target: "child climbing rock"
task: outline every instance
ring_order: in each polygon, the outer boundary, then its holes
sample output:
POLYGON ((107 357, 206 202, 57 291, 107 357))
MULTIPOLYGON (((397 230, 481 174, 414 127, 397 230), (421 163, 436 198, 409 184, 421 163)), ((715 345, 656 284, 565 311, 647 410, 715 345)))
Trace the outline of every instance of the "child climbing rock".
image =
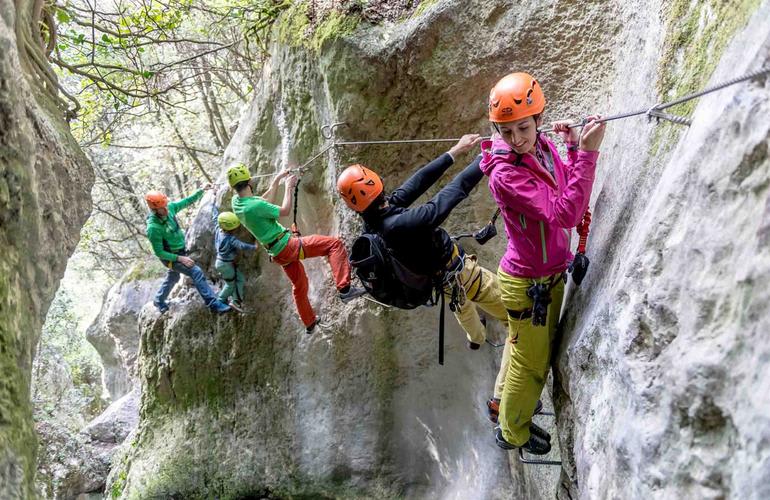
POLYGON ((500 80, 491 91, 489 99, 489 118, 497 132, 492 141, 482 144, 481 170, 489 177, 489 188, 501 211, 509 243, 498 270, 503 303, 507 309, 509 333, 503 365, 507 365, 499 409, 499 426, 495 430, 496 444, 505 449, 521 447, 537 455, 550 452, 550 435, 531 421, 548 372, 564 290, 564 273, 571 260, 569 231, 580 222, 588 205, 593 184, 598 151, 604 135, 605 124, 595 122, 599 117, 590 117, 580 136, 563 121, 554 123, 553 128, 567 144, 567 162, 563 162, 552 142, 538 132, 546 102, 543 92, 537 80, 525 73, 512 73, 500 80))
POLYGON ((177 213, 197 201, 202 197, 204 190, 210 189, 212 185, 207 185, 187 198, 174 202, 169 202, 167 197, 164 193, 157 191, 148 192, 144 197, 151 212, 147 218, 146 234, 152 246, 154 253, 168 269, 166 276, 154 299, 153 303, 162 314, 169 309, 166 300, 174 285, 178 282, 180 273, 189 276, 206 305, 213 311, 219 313, 229 312, 231 308, 219 299, 209 285, 202 271, 188 255, 185 246, 185 236, 176 217, 177 213))
POLYGON ((346 250, 340 238, 318 235, 300 236, 293 234, 278 222, 278 217, 288 215, 291 211, 293 199, 293 190, 299 180, 287 168, 275 176, 266 192, 261 196, 255 196, 253 189, 253 181, 247 167, 242 164, 227 169, 228 183, 238 194, 232 198, 232 209, 240 221, 269 253, 273 262, 281 266, 293 285, 293 293, 296 306, 307 333, 311 334, 319 323, 308 298, 308 280, 302 263, 302 259, 327 256, 341 301, 347 302, 364 294, 364 289, 357 287, 352 287, 350 283, 350 267, 346 250), (281 207, 274 204, 279 185, 283 179, 285 188, 281 207))
POLYGON ((457 320, 466 332, 469 349, 478 349, 486 338, 485 325, 481 322, 476 306, 480 307, 491 316, 503 321, 507 320, 506 311, 501 301, 497 277, 478 263, 476 256, 465 253, 461 245, 453 240, 441 225, 460 202, 464 200, 483 177, 479 165, 480 155, 430 200, 422 205, 410 206, 453 165, 457 156, 466 153, 480 141, 480 137, 473 133, 462 137, 451 149, 420 169, 392 193, 385 195, 382 181, 376 173, 363 165, 353 165, 344 170, 338 179, 338 190, 345 203, 364 218, 365 232, 379 234, 395 257, 414 274, 431 277, 438 276, 443 280, 444 293, 449 300, 457 320))
POLYGON ((221 301, 228 302, 237 310, 242 311, 244 296, 244 277, 237 265, 241 252, 252 252, 258 249, 256 245, 243 242, 233 234, 241 224, 238 218, 233 212, 226 211, 220 213, 215 203, 212 203, 212 215, 215 225, 215 240, 216 256, 215 267, 225 281, 225 285, 218 296, 221 301))

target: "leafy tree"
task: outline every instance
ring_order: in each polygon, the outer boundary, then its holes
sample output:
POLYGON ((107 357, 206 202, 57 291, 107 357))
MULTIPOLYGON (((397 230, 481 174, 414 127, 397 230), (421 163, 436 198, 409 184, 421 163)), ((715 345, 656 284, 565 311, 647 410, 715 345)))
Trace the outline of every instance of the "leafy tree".
POLYGON ((144 236, 145 205, 142 194, 151 189, 162 189, 174 198, 186 195, 203 182, 208 182, 219 168, 218 161, 230 140, 241 108, 246 104, 267 54, 270 30, 278 15, 292 4, 287 0, 216 0, 199 3, 191 0, 118 0, 110 3, 91 0, 59 0, 43 6, 41 32, 49 59, 57 67, 58 83, 70 102, 67 112, 73 133, 94 163, 97 179, 93 191, 94 213, 82 232, 81 249, 95 255, 98 267, 116 277, 150 250, 144 236))

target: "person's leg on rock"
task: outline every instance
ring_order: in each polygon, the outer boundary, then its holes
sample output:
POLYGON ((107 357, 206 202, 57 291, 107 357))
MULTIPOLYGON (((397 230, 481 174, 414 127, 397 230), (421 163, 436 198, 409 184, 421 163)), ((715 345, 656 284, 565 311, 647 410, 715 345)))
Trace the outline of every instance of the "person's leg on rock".
POLYGON ((299 238, 301 246, 301 250, 304 258, 311 258, 325 256, 330 266, 335 283, 341 299, 346 302, 365 293, 363 288, 355 287, 351 287, 351 270, 348 258, 348 255, 343 243, 339 238, 320 235, 310 235, 299 238))
POLYGON ((301 319, 306 329, 311 330, 317 318, 309 301, 308 296, 309 286, 307 276, 302 263, 298 259, 283 266, 283 270, 293 285, 293 295, 296 306, 301 319))
POLYGON ((225 285, 219 293, 218 296, 221 301, 226 302, 236 291, 236 286, 235 279, 237 274, 232 262, 224 262, 217 259, 215 266, 216 270, 218 271, 225 283, 225 285))
POLYGON ((173 266, 174 270, 191 278, 193 283, 204 302, 212 311, 220 313, 230 311, 229 306, 221 302, 208 283, 204 274, 199 266, 195 265, 188 267, 176 261, 173 266))
POLYGON ((175 271, 171 262, 169 261, 163 261, 168 268, 165 278, 155 296, 153 303, 159 310, 162 314, 168 310, 168 305, 166 300, 171 291, 180 278, 179 272, 175 271))

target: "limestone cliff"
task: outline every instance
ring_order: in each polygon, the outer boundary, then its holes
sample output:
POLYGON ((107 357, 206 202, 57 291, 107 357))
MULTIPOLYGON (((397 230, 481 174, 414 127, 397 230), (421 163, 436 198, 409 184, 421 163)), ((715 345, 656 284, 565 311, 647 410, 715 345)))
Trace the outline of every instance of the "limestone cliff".
MULTIPOLYGON (((140 376, 143 388, 140 428, 109 479, 108 493, 128 498, 166 497, 235 498, 264 495, 356 496, 426 498, 606 498, 763 496, 768 454, 764 440, 770 428, 763 413, 768 316, 766 309, 768 187, 768 84, 765 80, 735 87, 678 111, 694 114, 690 130, 637 118, 611 124, 599 163, 589 277, 581 289, 570 291, 554 386, 563 468, 524 467, 495 447, 481 409, 491 390, 499 353, 486 345, 480 352, 467 351, 451 317, 446 366, 435 364, 437 310, 393 311, 362 301, 344 306, 336 300, 325 262, 307 261, 313 302, 333 327, 310 337, 301 334, 287 280, 262 254, 241 266, 248 273, 246 316, 212 317, 189 287, 179 290, 177 306, 163 318, 147 308, 141 317, 140 376)), ((768 63, 770 3, 747 0, 726 5, 703 2, 585 2, 444 0, 401 22, 359 27, 314 49, 280 42, 225 155, 224 165, 241 160, 266 175, 288 158, 306 160, 323 146, 322 125, 347 122, 337 133, 347 139, 450 137, 487 130, 484 99, 494 81, 511 70, 525 69, 539 76, 548 97, 547 119, 634 110, 768 63)), ((315 164, 302 181, 299 224, 304 233, 338 234, 350 243, 360 223, 333 195, 334 178, 344 164, 362 162, 380 171, 390 188, 445 149, 434 146, 344 148, 315 164)), ((483 184, 448 220, 450 233, 477 227, 491 215, 494 206, 483 184)), ((210 196, 188 235, 195 259, 211 268, 210 196)), ((477 251, 483 264, 494 270, 506 243, 503 236, 477 251)), ((230 198, 222 188, 215 201, 226 206, 230 198)), ((503 327, 491 324, 490 335, 499 335, 503 327)))
POLYGON ((33 431, 30 403, 30 384, 32 357, 40 334, 42 322, 62 276, 68 259, 78 241, 80 229, 90 211, 90 189, 93 182, 91 167, 70 134, 50 85, 44 83, 44 72, 40 72, 42 53, 31 36, 33 32, 33 2, 0 0, 0 248, 0 374, 0 498, 32 498, 36 442, 33 431))

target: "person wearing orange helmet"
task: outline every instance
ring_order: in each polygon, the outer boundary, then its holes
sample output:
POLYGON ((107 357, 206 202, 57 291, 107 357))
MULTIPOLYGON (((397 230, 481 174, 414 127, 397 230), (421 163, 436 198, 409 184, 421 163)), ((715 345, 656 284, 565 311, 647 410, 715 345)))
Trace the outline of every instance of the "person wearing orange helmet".
POLYGON ((442 176, 454 163, 456 157, 471 150, 482 139, 476 133, 463 136, 451 149, 420 169, 398 188, 389 194, 385 194, 383 182, 375 172, 362 165, 352 165, 345 169, 337 179, 338 192, 348 206, 362 216, 366 232, 379 234, 395 257, 414 274, 425 276, 448 276, 456 273, 455 279, 444 282, 444 294, 450 298, 450 307, 466 333, 469 349, 477 350, 486 338, 485 326, 478 314, 477 305, 489 315, 503 321, 507 321, 507 314, 501 301, 496 276, 478 264, 475 255, 466 254, 460 244, 454 241, 441 226, 456 206, 467 197, 484 176, 479 168, 480 155, 429 201, 416 207, 411 205, 442 176))
POLYGON ((597 116, 589 117, 581 135, 565 121, 553 122, 553 129, 566 142, 567 160, 563 161, 553 143, 538 131, 546 102, 544 93, 538 81, 527 73, 512 73, 501 79, 490 92, 488 107, 489 118, 498 133, 482 145, 481 169, 489 178, 489 188, 501 211, 508 239, 508 245, 498 271, 503 303, 507 309, 509 332, 501 369, 503 387, 495 436, 498 446, 505 449, 523 448, 536 455, 550 452, 550 435, 531 421, 548 373, 564 290, 564 273, 573 257, 570 251, 570 230, 580 222, 588 205, 594 179, 596 163, 605 128, 597 116))
POLYGON ((254 182, 246 165, 239 164, 229 168, 227 172, 229 185, 234 189, 237 195, 232 197, 232 209, 242 224, 268 252, 273 262, 281 266, 292 284, 295 304, 307 334, 311 334, 320 323, 308 299, 308 279, 301 261, 307 258, 320 257, 327 257, 336 284, 340 299, 345 303, 364 294, 364 290, 359 287, 352 287, 350 281, 350 267, 346 250, 340 238, 320 235, 311 235, 301 236, 294 234, 278 222, 279 217, 289 215, 292 208, 294 188, 299 180, 290 169, 285 169, 274 177, 267 191, 260 197, 253 192, 254 182), (283 181, 284 187, 283 203, 279 206, 274 204, 279 185, 283 181))
POLYGON ((209 285, 203 272, 187 254, 185 247, 185 236, 176 216, 178 212, 186 208, 201 198, 205 189, 210 189, 212 185, 206 185, 204 189, 200 189, 190 196, 175 202, 170 202, 164 193, 157 191, 150 191, 144 197, 151 212, 147 218, 146 234, 151 244, 154 253, 168 269, 166 276, 152 303, 164 314, 169 308, 166 300, 173 287, 178 281, 181 274, 189 276, 206 305, 213 311, 220 314, 228 312, 232 309, 220 300, 209 285))

